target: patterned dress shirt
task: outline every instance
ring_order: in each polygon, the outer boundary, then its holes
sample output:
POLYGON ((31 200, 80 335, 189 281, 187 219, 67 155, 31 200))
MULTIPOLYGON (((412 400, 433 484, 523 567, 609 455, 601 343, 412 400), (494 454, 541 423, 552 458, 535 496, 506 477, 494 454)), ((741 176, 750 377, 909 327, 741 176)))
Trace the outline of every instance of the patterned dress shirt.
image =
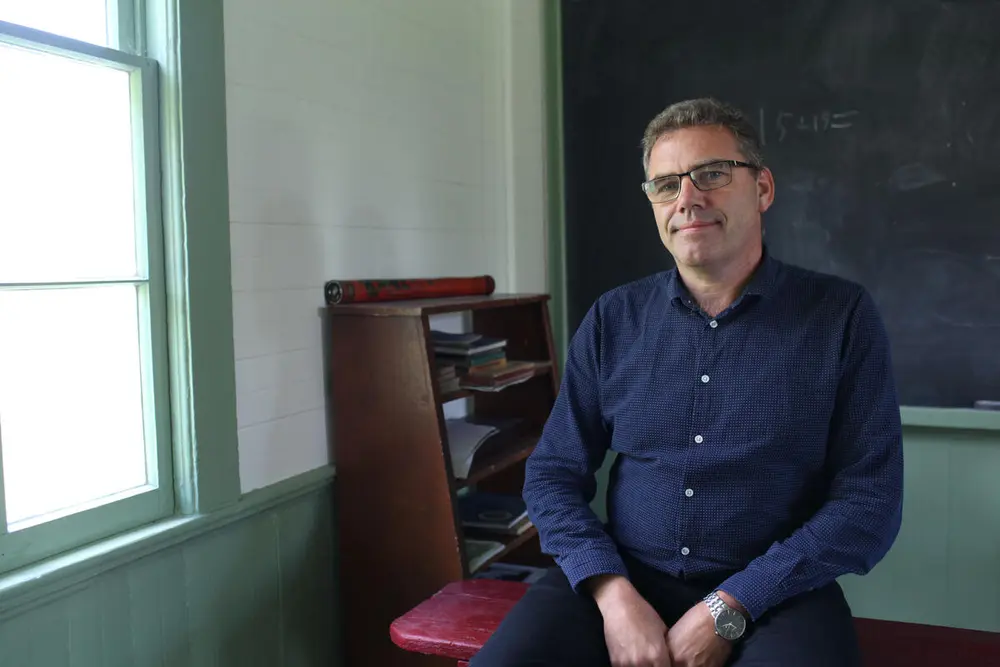
POLYGON ((715 318, 701 311, 674 268, 608 291, 592 305, 570 342, 559 394, 536 448, 528 460, 523 494, 545 552, 553 555, 575 589, 590 576, 615 573, 628 576, 620 552, 674 576, 717 576, 723 580, 718 587, 740 601, 754 620, 785 599, 826 584, 845 573, 865 574, 887 553, 901 526, 903 464, 900 416, 886 332, 871 296, 856 283, 781 263, 767 250, 740 298, 715 318), (589 508, 596 492, 595 474, 609 450, 617 454, 609 476, 606 525, 589 508))

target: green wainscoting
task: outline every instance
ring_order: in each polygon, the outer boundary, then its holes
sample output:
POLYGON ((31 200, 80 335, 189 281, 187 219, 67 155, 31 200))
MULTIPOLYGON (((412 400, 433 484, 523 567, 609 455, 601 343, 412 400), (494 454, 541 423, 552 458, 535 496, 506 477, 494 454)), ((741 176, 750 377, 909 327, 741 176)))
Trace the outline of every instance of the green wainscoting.
POLYGON ((899 537, 887 557, 866 577, 846 576, 841 580, 856 616, 1000 632, 1000 457, 1000 431, 947 429, 904 426, 905 481, 904 486, 904 518, 899 537))
POLYGON ((27 603, 4 609, 0 620, 0 666, 9 667, 331 667, 341 664, 335 605, 335 543, 332 528, 332 490, 329 476, 319 485, 313 473, 246 495, 226 519, 209 519, 212 529, 190 528, 162 548, 59 590, 51 590, 27 603))
MULTIPOLYGON (((982 428, 936 428, 919 425, 904 425, 904 450, 905 466, 903 526, 887 557, 866 576, 847 575, 840 580, 856 617, 862 617, 1000 632, 1000 436, 990 416, 977 415, 982 428)), ((600 518, 606 519, 605 496, 608 472, 614 456, 610 454, 598 474, 598 491, 592 506, 600 518)), ((904 423, 921 422, 904 408, 904 423)))

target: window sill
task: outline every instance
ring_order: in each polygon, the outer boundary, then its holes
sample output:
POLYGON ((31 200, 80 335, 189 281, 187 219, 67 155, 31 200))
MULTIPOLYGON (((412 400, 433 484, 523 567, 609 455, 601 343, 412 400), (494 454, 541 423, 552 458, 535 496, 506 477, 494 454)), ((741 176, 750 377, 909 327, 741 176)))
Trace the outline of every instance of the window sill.
POLYGON ((0 577, 0 621, 33 607, 66 595, 97 576, 159 551, 172 547, 204 534, 314 492, 329 484, 336 474, 334 466, 325 466, 246 494, 238 502, 211 513, 174 517, 72 551, 9 573, 0 577))

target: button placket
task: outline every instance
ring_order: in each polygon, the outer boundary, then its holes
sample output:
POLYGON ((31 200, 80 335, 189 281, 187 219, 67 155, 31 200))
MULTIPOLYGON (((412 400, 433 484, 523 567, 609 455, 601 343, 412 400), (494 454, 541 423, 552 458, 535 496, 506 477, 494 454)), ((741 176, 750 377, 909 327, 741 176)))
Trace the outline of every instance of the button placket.
MULTIPOLYGON (((707 345, 709 349, 715 349, 717 339, 713 337, 703 340, 703 345, 698 347, 701 353, 705 350, 704 345, 707 345)), ((706 385, 710 383, 712 377, 707 373, 702 373, 699 378, 702 385, 706 385)), ((696 444, 704 444, 705 438, 700 432, 694 435, 693 439, 696 444)), ((685 497, 689 499, 694 496, 694 488, 685 488, 683 492, 685 497)), ((689 546, 682 546, 679 553, 683 556, 689 556, 691 552, 689 546)), ((709 328, 714 330, 718 328, 719 324, 716 319, 712 319, 708 323, 709 328)), ((696 404, 703 402, 700 400, 696 399, 696 404)), ((700 415, 694 415, 696 421, 700 415)), ((695 428, 699 425, 694 424, 695 428)), ((714 355, 709 355, 710 358, 714 355)))

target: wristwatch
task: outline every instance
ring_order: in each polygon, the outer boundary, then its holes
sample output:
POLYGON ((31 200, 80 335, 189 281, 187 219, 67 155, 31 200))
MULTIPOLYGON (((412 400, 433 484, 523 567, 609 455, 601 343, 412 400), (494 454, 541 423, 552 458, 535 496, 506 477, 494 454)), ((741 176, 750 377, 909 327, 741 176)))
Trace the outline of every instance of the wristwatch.
POLYGON ((714 619, 716 634, 729 641, 736 641, 744 634, 747 624, 746 619, 741 612, 730 607, 714 590, 704 598, 714 619))

